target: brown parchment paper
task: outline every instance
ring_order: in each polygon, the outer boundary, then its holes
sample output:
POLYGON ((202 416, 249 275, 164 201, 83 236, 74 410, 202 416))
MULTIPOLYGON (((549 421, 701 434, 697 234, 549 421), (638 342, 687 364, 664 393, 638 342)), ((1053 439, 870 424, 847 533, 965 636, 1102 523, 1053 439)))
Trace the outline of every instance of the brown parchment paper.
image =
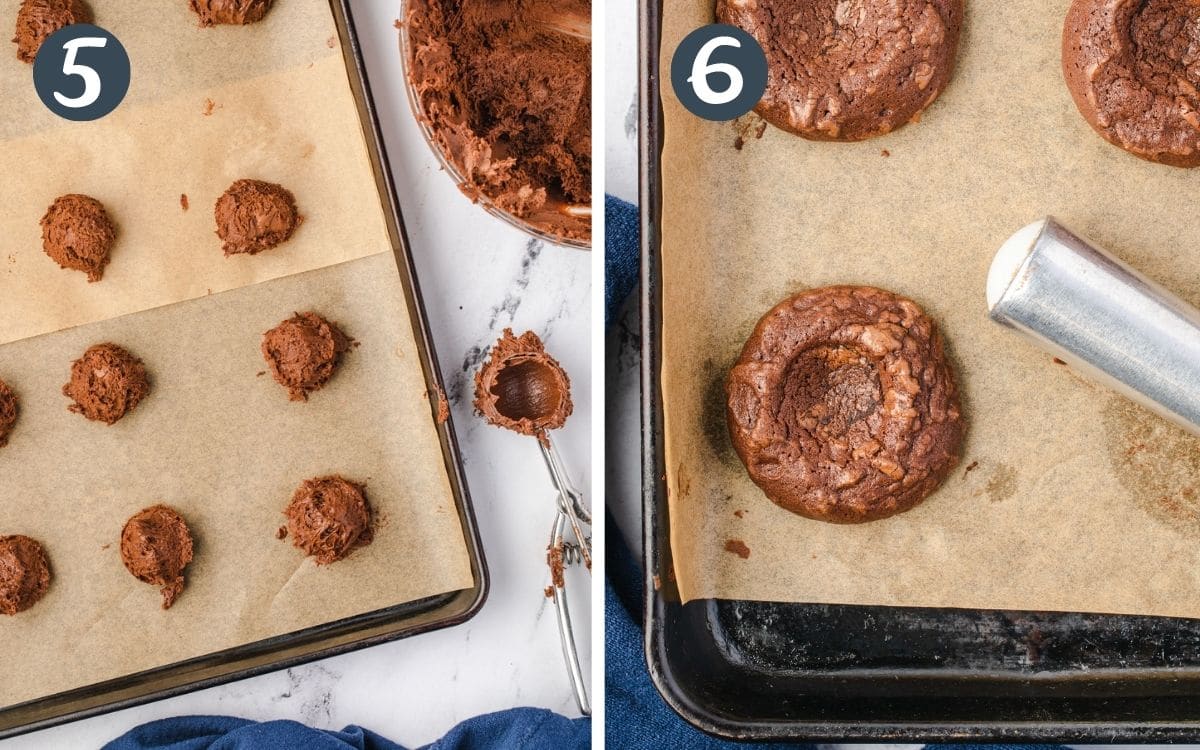
MULTIPOLYGON (((92 123, 70 123, 57 118, 39 102, 31 82, 31 67, 15 59, 15 45, 2 46, 0 71, 0 243, 0 343, 185 300, 370 255, 386 248, 380 213, 369 209, 379 203, 329 4, 324 0, 281 0, 263 22, 245 27, 200 28, 186 1, 134 0, 93 4, 97 23, 113 32, 127 48, 133 69, 129 96, 113 114, 92 123), (212 206, 234 180, 245 177, 279 182, 294 192, 304 221, 290 242, 257 256, 224 258, 216 233, 212 206), (40 219, 56 196, 71 192, 87 193, 104 203, 119 232, 103 281, 89 285, 84 274, 60 269, 42 250, 40 219), (189 210, 181 209, 182 194, 188 195, 189 210)), ((7 2, 0 9, 0 29, 8 39, 19 3, 7 2)))
MULTIPOLYGON (((883 138, 852 145, 807 142, 770 127, 757 141, 752 123, 739 124, 750 136, 741 152, 734 148, 738 125, 704 122, 690 115, 664 89, 663 216, 663 389, 673 559, 680 597, 983 608, 1004 608, 1200 616, 1200 443, 1101 388, 1089 384, 986 318, 985 279, 993 252, 1018 227, 1053 213, 1193 302, 1200 302, 1200 254, 1195 251, 1197 173, 1144 163, 1100 140, 1078 115, 1060 74, 1059 49, 1067 0, 969 0, 959 68, 949 88, 920 122, 883 138), (803 520, 772 505, 748 478, 728 440, 722 383, 759 316, 797 290, 833 283, 876 284, 913 297, 941 322, 959 373, 970 427, 963 464, 941 489, 910 514, 856 528, 803 520), (730 539, 750 548, 747 560, 723 549, 730 539)), ((712 21, 712 0, 665 0, 661 69, 687 31, 712 21)))
POLYGON ((387 253, 271 282, 14 343, 0 348, 0 375, 19 394, 23 411, 9 446, 0 451, 0 534, 23 533, 39 539, 48 549, 54 578, 45 600, 18 616, 0 618, 0 707, 381 608, 473 585, 467 549, 446 473, 393 256, 387 253), (336 472, 364 482, 379 523, 373 543, 336 564, 320 567, 274 533, 285 521, 282 511, 302 479, 336 472), (358 341, 331 382, 306 403, 294 403, 268 373, 259 348, 262 333, 295 311, 312 309, 337 322, 358 341), (163 501, 183 513, 196 539, 196 558, 186 571, 187 588, 170 611, 163 611, 157 589, 133 579, 120 562, 119 537, 124 523, 136 510, 163 501), (115 341, 145 360, 154 390, 138 408, 110 428, 69 412, 61 390, 71 363, 89 344, 115 341))

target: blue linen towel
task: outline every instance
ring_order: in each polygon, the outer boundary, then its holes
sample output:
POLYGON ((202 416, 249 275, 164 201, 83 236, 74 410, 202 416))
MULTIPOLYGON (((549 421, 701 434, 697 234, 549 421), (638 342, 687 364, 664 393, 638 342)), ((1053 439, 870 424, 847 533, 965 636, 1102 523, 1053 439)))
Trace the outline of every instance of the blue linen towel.
MULTIPOLYGON (((339 731, 314 729, 293 721, 260 722, 224 716, 186 716, 155 721, 136 728, 106 745, 103 750, 293 750, 300 747, 309 750, 406 750, 402 746, 361 727, 351 726, 339 731)), ((441 739, 420 750, 582 750, 590 746, 591 722, 587 719, 571 720, 543 709, 521 708, 480 716, 462 723, 441 739)))

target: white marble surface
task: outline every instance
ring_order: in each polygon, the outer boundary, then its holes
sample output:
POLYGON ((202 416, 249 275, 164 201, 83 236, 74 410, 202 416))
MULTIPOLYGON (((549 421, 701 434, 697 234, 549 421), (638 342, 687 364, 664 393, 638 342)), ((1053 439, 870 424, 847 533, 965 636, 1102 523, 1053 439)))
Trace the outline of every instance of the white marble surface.
MULTIPOLYGON (((96 747, 144 721, 185 714, 219 713, 261 720, 292 719, 327 729, 358 723, 410 746, 431 742, 464 718, 517 706, 545 707, 570 716, 577 715, 562 660, 553 610, 542 591, 549 581, 543 557, 553 513, 554 493, 535 442, 485 425, 471 413, 469 379, 484 352, 505 327, 536 330, 571 375, 576 411, 558 437, 558 445, 581 488, 591 486, 590 253, 541 244, 493 218, 464 198, 441 170, 412 119, 402 82, 394 21, 399 11, 397 2, 358 0, 352 3, 395 175, 456 426, 492 577, 490 598, 479 616, 461 626, 0 742, 2 750, 96 747)), ((586 580, 574 579, 577 637, 585 649, 590 640, 590 596, 586 580)))

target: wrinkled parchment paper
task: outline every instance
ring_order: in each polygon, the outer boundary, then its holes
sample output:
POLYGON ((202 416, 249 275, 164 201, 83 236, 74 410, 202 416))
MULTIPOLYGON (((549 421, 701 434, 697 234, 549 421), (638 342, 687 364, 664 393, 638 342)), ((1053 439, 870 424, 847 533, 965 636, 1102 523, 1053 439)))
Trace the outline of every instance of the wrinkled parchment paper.
MULTIPOLYGON (((53 582, 45 599, 18 617, 0 617, 0 707, 473 585, 467 548, 445 468, 410 321, 339 51, 325 0, 280 0, 265 23, 248 29, 199 31, 183 3, 98 3, 98 21, 122 37, 133 55, 135 87, 119 112, 89 126, 39 122, 40 110, 14 93, 0 109, 26 112, 27 124, 2 117, 8 140, 0 145, 0 237, 0 348, 0 376, 18 393, 23 410, 9 445, 0 451, 0 534, 24 533, 42 541, 51 559, 53 582), (282 511, 303 479, 331 472, 364 482, 380 523, 373 543, 333 566, 319 567, 275 533, 285 520, 282 511), (289 244, 254 258, 224 259, 212 230, 212 203, 229 182, 248 173, 291 186, 306 220, 289 244), (329 385, 305 403, 293 403, 267 373, 260 349, 261 334, 298 310, 325 314, 359 342, 329 385), (57 268, 41 253, 36 221, 53 196, 68 189, 92 193, 107 204, 121 230, 112 265, 99 285, 57 268), (159 592, 126 573, 119 556, 119 534, 129 515, 158 501, 175 506, 188 520, 197 545, 186 588, 171 611, 161 611, 159 592), (118 342, 146 361, 153 392, 136 410, 110 428, 70 413, 61 390, 72 362, 92 343, 118 342), (213 41, 154 46, 150 30, 213 41), (201 70, 192 78, 153 67, 188 62, 201 70), (143 27, 126 24, 133 5, 152 8, 143 27), (207 96, 218 105, 210 117, 201 114, 207 96), (191 210, 180 209, 179 193, 188 192, 191 210)), ((0 25, 10 23, 13 3, 0 12, 0 25)), ((0 60, 0 80, 13 74, 0 60)))
MULTIPOLYGON (((807 142, 770 127, 758 141, 752 123, 707 123, 690 115, 666 91, 663 167, 663 371, 672 550, 680 597, 835 603, 1052 610, 1200 616, 1200 442, 1101 387, 1092 386, 986 317, 985 280, 991 257, 1012 231, 1051 213, 1195 303, 1200 303, 1200 254, 1197 250, 1195 201, 1198 173, 1144 163, 1099 139, 1078 114, 1060 74, 1060 38, 1068 0, 969 1, 959 68, 948 89, 919 123, 882 138, 854 145, 807 142), (970 427, 963 463, 941 489, 916 510, 889 520, 853 528, 804 520, 776 507, 751 482, 733 450, 725 427, 723 381, 758 318, 780 300, 801 289, 834 283, 875 284, 912 297, 941 322, 960 378, 970 427), (751 552, 745 560, 723 548, 728 540, 744 542, 751 552), (738 125, 750 134, 742 151, 734 149, 738 125)), ((666 0, 661 65, 688 31, 712 20, 712 0, 666 0)))
POLYGON ((9 446, 0 451, 0 533, 23 533, 41 540, 50 557, 54 579, 45 600, 16 617, 0 617, 0 707, 412 600, 473 586, 465 542, 448 481, 393 256, 387 253, 312 272, 0 347, 0 374, 17 392, 24 408, 9 446), (334 472, 363 482, 380 523, 373 543, 334 565, 319 567, 276 533, 291 495, 304 479, 334 472), (260 351, 261 334, 295 311, 312 309, 337 322, 361 344, 348 353, 338 374, 306 403, 293 402, 268 373, 260 351), (128 516, 159 501, 170 504, 186 518, 196 539, 195 561, 186 569, 187 587, 171 610, 163 612, 157 588, 135 580, 122 566, 119 536, 128 516), (60 386, 68 380, 70 362, 90 344, 116 341, 145 360, 153 391, 138 408, 110 428, 69 412, 60 386))
MULTIPOLYGON (((131 90, 122 105, 109 116, 91 123, 69 123, 54 116, 36 99, 30 66, 16 60, 14 44, 0 46, 0 207, 0 344, 370 255, 383 249, 380 216, 361 210, 379 203, 329 4, 321 0, 287 0, 276 4, 263 22, 248 27, 200 29, 186 1, 140 0, 117 3, 93 3, 97 23, 114 33, 128 49, 132 68, 131 90), (287 244, 257 256, 224 258, 215 230, 213 204, 234 180, 245 177, 281 183, 294 193, 304 221, 287 244), (72 192, 87 193, 104 203, 119 232, 103 282, 88 284, 85 274, 60 269, 42 250, 40 219, 57 196, 72 192), (184 212, 180 199, 185 193, 190 207, 184 212)), ((0 27, 7 41, 19 2, 0 7, 0 27)))

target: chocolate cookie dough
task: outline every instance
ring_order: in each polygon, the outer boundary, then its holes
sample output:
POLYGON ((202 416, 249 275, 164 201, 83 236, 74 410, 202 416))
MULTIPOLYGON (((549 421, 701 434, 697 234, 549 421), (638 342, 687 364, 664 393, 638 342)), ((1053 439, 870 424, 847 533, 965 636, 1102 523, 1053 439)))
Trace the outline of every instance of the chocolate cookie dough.
POLYGON ((352 340, 335 324, 312 312, 296 314, 265 333, 261 345, 262 353, 275 380, 288 389, 291 401, 307 401, 309 394, 322 388, 333 376, 344 354, 350 347, 352 340))
POLYGON ((48 559, 42 545, 27 536, 15 535, 0 537, 0 614, 11 616, 28 609, 38 602, 48 590, 51 578, 48 559))
POLYGON ((45 253, 63 268, 84 272, 88 275, 89 282, 99 281, 110 259, 110 254, 116 235, 116 231, 103 205, 95 199, 82 194, 69 194, 56 198, 41 220, 43 244, 45 253))
POLYGON ((585 241, 590 237, 590 215, 570 210, 571 206, 589 206, 591 199, 590 0, 409 0, 405 17, 408 39, 407 72, 438 150, 462 177, 461 189, 474 200, 486 196, 495 206, 554 236, 585 241))
POLYGON ((72 364, 70 381, 63 387, 63 393, 75 402, 69 407, 70 411, 81 414, 90 420, 113 424, 135 408, 149 394, 150 386, 143 362, 119 345, 104 343, 88 348, 83 356, 72 364))
POLYGON ((488 359, 475 375, 475 407, 491 424, 545 440, 546 431, 562 427, 573 410, 569 378, 559 363, 545 352, 544 344, 532 330, 515 338, 511 329, 505 329, 502 336, 491 350, 488 359))
POLYGON ((783 301, 760 320, 727 380, 727 421, 733 444, 754 482, 778 505, 802 516, 835 523, 857 523, 881 519, 913 508, 940 485, 958 462, 965 428, 954 378, 937 326, 914 302, 877 288, 841 286, 810 290, 783 301))
POLYGON ((286 527, 292 538, 293 545, 314 558, 317 564, 329 564, 344 559, 357 548, 370 544, 373 538, 372 513, 363 485, 335 475, 306 480, 295 492, 290 503, 284 512, 287 518, 286 527))
POLYGON ((77 23, 92 23, 92 15, 87 5, 80 0, 23 0, 17 12, 15 37, 13 41, 17 46, 17 58, 27 63, 33 63, 44 40, 63 27, 77 23))
POLYGON ((751 34, 762 45, 768 61, 768 88, 755 109, 764 119, 781 128, 811 140, 858 141, 885 134, 916 119, 941 93, 953 74, 964 13, 962 0, 716 0, 716 20, 739 27, 751 34))
POLYGON ((126 569, 139 580, 161 588, 163 610, 170 608, 184 589, 185 581, 183 571, 193 558, 193 541, 186 522, 175 510, 165 505, 159 504, 140 511, 127 521, 122 531, 120 545, 121 556, 126 569))
POLYGON ((202 27, 209 27, 220 24, 235 25, 245 25, 261 21, 270 9, 273 0, 189 0, 190 7, 198 16, 202 27))
POLYGON ((1103 138, 1145 160, 1181 167, 1200 167, 1200 3, 1190 0, 1074 0, 1067 14, 1062 43, 1062 63, 1067 85, 1083 117, 1103 138))
POLYGON ((280 185, 258 180, 243 179, 235 181, 215 204, 215 217, 218 237, 223 241, 224 255, 245 254, 254 255, 277 246, 290 238, 301 221, 292 193, 280 185))
POLYGON ((0 448, 5 447, 16 423, 19 412, 19 403, 16 395, 4 381, 0 379, 0 448))

